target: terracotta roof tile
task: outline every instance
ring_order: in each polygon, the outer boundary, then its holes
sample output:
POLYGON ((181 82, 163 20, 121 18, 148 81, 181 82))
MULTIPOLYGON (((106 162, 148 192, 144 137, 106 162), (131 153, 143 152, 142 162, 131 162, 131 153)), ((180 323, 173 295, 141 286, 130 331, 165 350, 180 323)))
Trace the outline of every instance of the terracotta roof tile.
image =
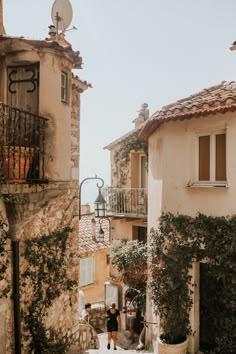
POLYGON ((100 226, 99 221, 99 220, 95 218, 94 217, 94 213, 88 213, 90 214, 82 215, 80 222, 79 241, 79 251, 81 256, 89 255, 90 254, 102 249, 105 249, 109 247, 109 223, 105 218, 102 223, 102 228, 104 232, 105 239, 105 243, 99 243, 94 240, 93 229, 93 227, 91 221, 93 218, 95 219, 96 223, 96 235, 98 234, 100 226))
POLYGON ((221 113, 223 114, 230 111, 232 112, 236 111, 236 81, 229 82, 223 81, 221 84, 213 86, 191 95, 189 97, 178 100, 178 101, 165 106, 161 110, 156 112, 145 122, 139 135, 142 140, 147 140, 152 133, 164 122, 169 121, 181 120, 202 117, 211 114, 221 113))

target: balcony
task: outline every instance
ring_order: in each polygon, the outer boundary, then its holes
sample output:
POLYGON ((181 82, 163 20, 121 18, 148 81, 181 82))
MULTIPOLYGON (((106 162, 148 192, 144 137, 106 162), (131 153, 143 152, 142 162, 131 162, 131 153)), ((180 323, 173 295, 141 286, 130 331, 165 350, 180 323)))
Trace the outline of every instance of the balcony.
POLYGON ((4 104, 0 102, 0 177, 1 183, 46 183, 44 172, 45 146, 45 134, 47 123, 47 119, 30 113, 4 104))
POLYGON ((106 208, 108 216, 118 217, 137 218, 147 218, 147 190, 140 188, 117 188, 109 187, 105 189, 104 195, 106 202, 106 208))

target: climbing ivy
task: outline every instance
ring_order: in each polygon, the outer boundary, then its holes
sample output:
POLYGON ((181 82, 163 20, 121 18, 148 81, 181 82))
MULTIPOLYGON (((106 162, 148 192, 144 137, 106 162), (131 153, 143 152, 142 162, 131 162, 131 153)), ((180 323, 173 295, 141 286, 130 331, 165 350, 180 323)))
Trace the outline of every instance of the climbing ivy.
POLYGON ((66 227, 59 231, 52 232, 51 234, 24 241, 24 257, 28 263, 28 267, 22 275, 22 287, 26 287, 30 282, 32 289, 32 300, 27 310, 24 314, 24 318, 25 328, 30 335, 27 339, 30 340, 29 348, 35 353, 64 353, 69 344, 68 338, 62 337, 59 331, 46 328, 44 321, 48 310, 53 303, 53 301, 61 295, 63 291, 69 291, 78 286, 77 282, 69 278, 67 274, 68 266, 72 263, 74 255, 70 250, 69 241, 69 235, 72 230, 70 227, 66 227))
MULTIPOLYGON (((151 229, 150 240, 150 247, 151 263, 150 267, 151 275, 150 288, 155 311, 160 314, 161 324, 163 331, 163 338, 169 342, 174 341, 182 336, 185 336, 191 332, 189 321, 189 312, 192 305, 191 294, 194 286, 189 271, 192 265, 192 261, 207 262, 208 266, 208 270, 210 274, 216 282, 220 282, 221 290, 221 296, 216 292, 212 292, 211 302, 217 303, 221 311, 220 320, 216 325, 216 340, 214 353, 236 353, 236 288, 234 285, 236 281, 236 216, 228 217, 216 217, 200 214, 195 217, 183 215, 174 215, 170 213, 163 213, 159 220, 159 226, 158 230, 151 229)), ((213 321, 218 321, 216 317, 213 321)))
POLYGON ((116 172, 114 173, 117 177, 119 185, 119 187, 125 185, 128 176, 129 170, 128 166, 130 161, 130 155, 131 151, 143 151, 147 158, 148 158, 148 145, 147 143, 140 140, 138 136, 139 132, 140 131, 137 131, 130 136, 124 139, 121 144, 119 148, 114 154, 114 161, 116 169, 116 172))
POLYGON ((150 273, 149 282, 149 288, 155 311, 160 317, 162 332, 161 338, 168 343, 174 343, 181 342, 191 331, 189 319, 189 313, 192 306, 192 295, 195 285, 190 274, 193 261, 207 263, 209 275, 220 287, 220 294, 212 289, 210 301, 215 304, 220 312, 220 321, 217 316, 213 319, 216 323, 216 342, 212 354, 236 353, 236 269, 236 216, 228 217, 216 217, 199 214, 195 217, 179 214, 163 213, 159 219, 159 226, 157 230, 152 229, 149 236, 149 242, 148 249, 145 244, 134 241, 121 240, 114 243, 112 247, 112 263, 121 273, 124 283, 132 288, 140 289, 145 295, 147 280, 147 259, 150 273))

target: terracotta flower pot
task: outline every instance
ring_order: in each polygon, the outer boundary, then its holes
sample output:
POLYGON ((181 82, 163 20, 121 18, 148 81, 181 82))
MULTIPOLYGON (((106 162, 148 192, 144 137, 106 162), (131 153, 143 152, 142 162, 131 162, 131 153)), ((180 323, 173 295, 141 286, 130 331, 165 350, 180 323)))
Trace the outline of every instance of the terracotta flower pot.
POLYGON ((188 337, 184 342, 177 344, 167 344, 162 342, 160 338, 158 338, 158 354, 185 354, 187 353, 188 343, 188 337))
POLYGON ((8 146, 0 147, 0 161, 3 177, 9 182, 20 183, 24 183, 27 177, 34 153, 34 149, 29 147, 24 147, 14 146, 16 147, 8 146))

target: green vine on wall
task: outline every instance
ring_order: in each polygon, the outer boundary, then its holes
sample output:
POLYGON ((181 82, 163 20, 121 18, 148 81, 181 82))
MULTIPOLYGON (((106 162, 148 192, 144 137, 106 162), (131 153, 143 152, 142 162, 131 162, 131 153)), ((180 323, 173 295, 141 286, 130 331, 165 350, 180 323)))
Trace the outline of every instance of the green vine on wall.
POLYGON ((114 173, 117 177, 119 185, 120 186, 126 185, 125 184, 129 173, 129 169, 128 167, 130 160, 130 155, 131 151, 136 151, 134 152, 143 151, 147 158, 148 160, 148 145, 147 143, 140 140, 138 136, 139 132, 140 131, 133 133, 133 135, 128 137, 123 140, 120 147, 114 154, 114 160, 116 168, 116 172, 114 173))
POLYGON ((60 296, 65 291, 69 291, 77 286, 77 281, 73 280, 68 277, 67 271, 73 261, 74 255, 70 250, 69 240, 72 229, 69 226, 59 231, 52 232, 51 234, 24 241, 25 248, 24 251, 24 256, 29 266, 22 275, 22 288, 27 287, 30 282, 33 292, 32 297, 32 301, 29 306, 27 311, 24 315, 25 328, 30 335, 27 339, 30 340, 29 348, 36 353, 64 353, 69 344, 68 339, 61 336, 60 331, 56 331, 46 328, 44 321, 48 310, 52 305, 54 300, 60 296))
POLYGON ((170 213, 163 213, 159 220, 159 229, 151 231, 150 239, 151 241, 151 254, 152 258, 151 267, 151 278, 150 287, 153 301, 156 312, 160 314, 163 331, 168 337, 181 335, 185 336, 190 333, 189 312, 192 305, 191 294, 193 290, 192 278, 189 274, 193 261, 202 262, 206 262, 208 266, 208 271, 213 280, 213 284, 219 284, 220 293, 213 288, 210 301, 216 304, 218 309, 220 309, 220 317, 216 316, 213 320, 216 322, 215 329, 216 340, 214 353, 236 353, 236 265, 235 261, 236 257, 236 216, 228 217, 218 217, 208 216, 201 214, 195 217, 183 215, 174 215, 170 213))
MULTIPOLYGON (((210 352, 219 354, 236 352, 236 257, 236 216, 228 217, 216 217, 199 214, 195 217, 184 215, 174 215, 170 213, 163 213, 159 219, 159 230, 152 229, 149 236, 149 247, 136 241, 119 240, 112 247, 113 265, 121 272, 124 283, 130 287, 141 289, 145 293, 147 274, 147 259, 149 259, 150 280, 149 285, 155 312, 159 314, 163 333, 162 339, 169 343, 177 343, 182 341, 191 331, 189 315, 192 305, 192 294, 196 285, 193 282, 190 271, 193 262, 202 262, 207 265, 209 276, 213 281, 213 287, 209 301, 220 311, 220 315, 212 319, 216 323, 214 336, 216 336, 215 348, 210 352), (219 292, 215 290, 215 285, 219 288, 219 292)), ((210 284, 207 285, 209 291, 210 284)))

